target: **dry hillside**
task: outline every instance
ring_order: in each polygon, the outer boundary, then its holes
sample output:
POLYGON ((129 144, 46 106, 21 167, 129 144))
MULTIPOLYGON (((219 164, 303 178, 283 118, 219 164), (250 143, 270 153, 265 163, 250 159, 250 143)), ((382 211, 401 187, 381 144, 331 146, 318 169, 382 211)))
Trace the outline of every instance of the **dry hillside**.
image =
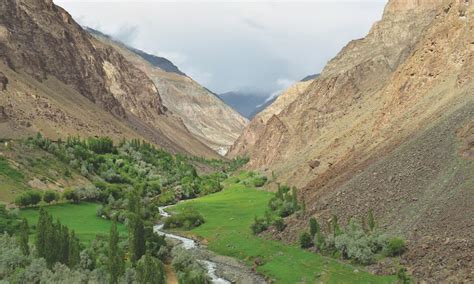
POLYGON ((73 134, 90 135, 109 135, 115 138, 128 137, 144 138, 172 151, 210 157, 218 157, 215 153, 191 134, 179 118, 168 112, 164 106, 158 90, 152 80, 145 74, 112 48, 97 41, 77 24, 68 13, 48 0, 5 0, 0 3, 0 71, 7 81, 0 95, 0 121, 1 137, 20 137, 40 131, 54 138, 73 134))
MULTIPOLYGON (((104 43, 113 47, 138 68, 147 74, 153 81, 157 87, 164 105, 167 109, 181 118, 189 131, 201 141, 208 146, 222 154, 225 154, 229 148, 239 136, 248 122, 246 118, 243 117, 215 95, 192 79, 182 73, 174 72, 168 72, 146 60, 143 56, 141 56, 125 45, 99 33, 93 32, 94 37, 104 43)), ((151 54, 146 57, 153 57, 151 54)))
POLYGON ((365 38, 350 42, 324 69, 320 77, 314 80, 300 95, 265 122, 252 121, 233 147, 229 156, 248 154, 251 158, 249 167, 275 173, 280 181, 287 182, 303 188, 300 193, 310 211, 304 220, 292 220, 291 225, 280 237, 289 241, 295 240, 308 218, 313 215, 325 220, 335 213, 345 221, 352 216, 362 216, 372 207, 381 225, 394 234, 401 234, 408 240, 409 250, 401 260, 417 278, 435 282, 472 282, 474 277, 472 273, 474 220, 474 161, 472 156, 474 109, 474 6, 472 0, 436 0, 430 1, 390 0, 384 12, 382 20, 376 23, 365 38))

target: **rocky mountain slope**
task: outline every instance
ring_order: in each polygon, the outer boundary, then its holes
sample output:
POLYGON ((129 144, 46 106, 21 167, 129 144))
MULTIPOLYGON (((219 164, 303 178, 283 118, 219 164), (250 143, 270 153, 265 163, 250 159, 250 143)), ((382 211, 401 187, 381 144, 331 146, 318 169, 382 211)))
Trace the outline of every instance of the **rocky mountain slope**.
POLYGON ((408 241, 409 249, 401 260, 417 278, 435 282, 473 282, 472 268, 474 227, 472 223, 474 198, 474 161, 472 156, 474 109, 474 6, 472 1, 442 0, 419 1, 413 0, 390 0, 384 12, 382 20, 375 24, 365 38, 350 42, 324 69, 320 77, 311 82, 303 92, 265 119, 256 117, 231 149, 229 156, 247 155, 251 157, 249 167, 275 173, 280 181, 288 182, 302 188, 300 194, 309 212, 304 220, 290 220, 290 226, 278 237, 290 241, 295 240, 310 216, 315 216, 324 222, 334 213, 346 222, 350 216, 362 216, 372 207, 380 224, 393 234, 403 235, 408 241))
POLYGON ((74 134, 89 135, 109 135, 117 139, 124 137, 139 137, 153 142, 172 151, 211 157, 217 156, 211 149, 193 137, 180 119, 168 112, 153 81, 145 74, 112 48, 97 41, 80 27, 69 14, 50 0, 5 0, 0 3, 0 71, 7 80, 6 89, 0 93, 0 107, 2 111, 1 137, 19 137, 40 131, 53 138, 74 134))
POLYGON ((228 106, 215 95, 192 79, 188 77, 173 65, 175 67, 169 66, 171 62, 163 64, 166 59, 157 57, 129 47, 106 36, 100 33, 91 31, 94 36, 103 43, 112 47, 120 53, 136 67, 148 75, 153 81, 157 87, 165 107, 170 111, 181 118, 183 122, 192 134, 205 144, 223 155, 238 137, 248 122, 245 118, 228 106))

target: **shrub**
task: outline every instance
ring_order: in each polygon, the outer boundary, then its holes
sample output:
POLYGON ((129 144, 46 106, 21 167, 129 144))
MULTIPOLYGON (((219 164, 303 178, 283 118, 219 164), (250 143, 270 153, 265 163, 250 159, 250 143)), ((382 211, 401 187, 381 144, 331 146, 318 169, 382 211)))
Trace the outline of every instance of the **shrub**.
POLYGON ((42 197, 41 193, 37 191, 32 191, 32 190, 23 193, 17 196, 15 200, 15 203, 17 206, 24 207, 31 205, 36 205, 41 201, 42 197))
POLYGON ((278 231, 283 231, 285 229, 286 225, 283 218, 278 218, 274 220, 273 224, 278 231))
POLYGON ((19 195, 15 198, 15 204, 20 207, 25 207, 30 205, 31 203, 31 198, 29 194, 25 192, 19 195))
POLYGON ((31 200, 31 204, 34 205, 38 204, 41 200, 42 199, 42 195, 41 192, 35 191, 29 191, 28 193, 30 196, 31 200))
POLYGON ((174 228, 181 228, 181 227, 187 230, 189 230, 195 227, 199 226, 204 223, 204 219, 202 215, 198 212, 192 209, 190 209, 181 213, 173 215, 173 216, 167 218, 164 223, 164 227, 165 229, 174 228))
POLYGON ((255 187, 260 187, 264 186, 267 181, 267 177, 265 176, 257 176, 259 177, 255 177, 253 181, 255 187))
POLYGON ((79 200, 79 196, 76 191, 75 191, 71 189, 68 189, 64 191, 62 197, 63 195, 63 199, 70 201, 74 203, 79 203, 80 199, 79 200))
POLYGON ((251 231, 252 229, 253 234, 258 234, 268 229, 268 225, 265 220, 266 219, 255 217, 254 222, 251 226, 251 231))
POLYGON ((303 232, 300 236, 299 240, 301 248, 308 248, 312 246, 313 246, 313 244, 311 236, 308 232, 303 232))
POLYGON ((395 256, 400 255, 405 251, 406 245, 405 247, 405 242, 403 239, 394 237, 388 240, 387 243, 385 247, 385 254, 388 256, 395 256))
POLYGON ((327 247, 325 238, 321 231, 322 230, 318 230, 315 237, 314 238, 314 244, 316 248, 320 251, 322 251, 326 250, 326 246, 327 247))
POLYGON ((309 221, 310 227, 310 233, 313 238, 320 229, 319 225, 317 221, 313 216, 312 219, 311 217, 309 221))
POLYGON ((59 197, 58 193, 57 193, 53 191, 46 191, 43 196, 43 201, 47 203, 52 203, 50 202, 56 201, 60 198, 59 197))

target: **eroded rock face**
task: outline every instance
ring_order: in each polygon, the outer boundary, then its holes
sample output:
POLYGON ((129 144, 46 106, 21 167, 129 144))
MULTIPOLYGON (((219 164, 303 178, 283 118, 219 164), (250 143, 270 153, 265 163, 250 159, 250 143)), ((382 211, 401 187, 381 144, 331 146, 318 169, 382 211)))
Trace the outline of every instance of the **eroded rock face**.
MULTIPOLYGON (((80 27, 65 10, 55 5, 49 0, 1 0, 0 5, 0 70, 16 81, 16 89, 11 92, 15 96, 0 96, 0 102, 15 105, 10 116, 12 121, 31 124, 31 130, 48 132, 49 136, 62 135, 98 135, 105 134, 115 136, 122 131, 128 133, 127 137, 143 138, 171 151, 209 157, 219 156, 191 134, 177 117, 166 111, 154 82, 144 72, 137 68, 113 48, 98 41, 80 27), (36 100, 43 100, 45 96, 50 107, 37 109, 36 100), (121 130, 110 127, 108 121, 112 121, 121 130), (90 101, 97 107, 91 112, 90 101), (56 122, 63 122, 60 128, 56 122), (57 131, 50 130, 57 127, 57 131)), ((27 135, 16 125, 11 125, 0 132, 0 135, 27 135)))
MULTIPOLYGON (((469 262, 474 256, 464 251, 472 246, 473 229, 465 226, 468 221, 466 216, 472 213, 473 196, 465 193, 472 180, 473 165, 470 159, 461 166, 456 164, 460 151, 463 158, 469 158, 471 141, 468 135, 463 148, 458 147, 453 131, 466 125, 466 120, 472 119, 474 111, 474 50, 472 42, 474 35, 474 6, 472 1, 404 1, 390 0, 382 19, 376 23, 365 38, 350 42, 324 69, 319 78, 315 79, 303 92, 268 121, 256 117, 233 146, 231 155, 247 154, 251 159, 247 167, 276 174, 280 182, 286 182, 301 187, 300 197, 305 199, 309 214, 325 220, 335 213, 345 221, 350 217, 362 217, 372 207, 390 233, 406 235, 410 246, 405 258, 406 264, 418 279, 425 279, 429 282, 449 282, 454 274, 458 281, 469 282, 469 262), (431 244, 426 249, 418 249, 424 234, 438 241, 454 237, 457 241, 449 243, 449 251, 439 260, 440 249, 431 244), (440 183, 434 188, 433 180, 442 180, 454 167, 448 183, 440 183), (316 159, 321 162, 318 167, 312 167, 311 162, 316 159), (452 207, 469 214, 457 214, 452 207), (424 134, 423 139, 419 139, 420 132, 424 134)), ((307 220, 291 220, 289 227, 278 237, 295 242, 300 231, 308 226, 307 220)))
POLYGON ((156 63, 164 60, 144 52, 133 49, 119 42, 113 40, 109 37, 93 30, 91 32, 95 38, 119 51, 124 57, 149 76, 153 81, 157 87, 163 100, 163 104, 174 114, 180 117, 186 127, 191 133, 205 144, 223 155, 239 136, 248 121, 238 113, 227 105, 215 95, 192 79, 188 77, 174 66, 174 68, 169 68, 170 62, 164 66, 156 63))
POLYGON ((5 0, 0 3, 0 58, 9 63, 10 67, 16 70, 25 72, 40 81, 46 80, 48 76, 54 76, 64 83, 72 86, 89 99, 114 114, 123 117, 129 112, 145 119, 149 119, 164 112, 161 99, 155 86, 147 77, 111 48, 98 43, 75 22, 68 13, 48 0, 5 0))

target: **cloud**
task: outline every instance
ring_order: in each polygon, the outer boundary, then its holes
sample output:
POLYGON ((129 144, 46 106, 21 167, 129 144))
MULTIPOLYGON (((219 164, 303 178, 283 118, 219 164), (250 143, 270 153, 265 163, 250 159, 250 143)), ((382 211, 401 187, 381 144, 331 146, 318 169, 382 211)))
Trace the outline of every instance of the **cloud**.
POLYGON ((276 82, 276 85, 280 88, 279 90, 272 93, 270 95, 263 103, 257 106, 258 107, 260 107, 266 103, 274 99, 279 96, 287 89, 292 85, 296 82, 295 81, 290 79, 283 78, 279 78, 276 82))
POLYGON ((125 25, 120 26, 116 31, 112 33, 112 37, 126 44, 132 44, 136 38, 137 38, 139 33, 139 28, 137 27, 139 26, 123 24, 125 25))
POLYGON ((262 24, 258 22, 253 19, 245 17, 242 18, 242 19, 245 24, 249 27, 253 29, 264 31, 265 30, 265 26, 262 24))

